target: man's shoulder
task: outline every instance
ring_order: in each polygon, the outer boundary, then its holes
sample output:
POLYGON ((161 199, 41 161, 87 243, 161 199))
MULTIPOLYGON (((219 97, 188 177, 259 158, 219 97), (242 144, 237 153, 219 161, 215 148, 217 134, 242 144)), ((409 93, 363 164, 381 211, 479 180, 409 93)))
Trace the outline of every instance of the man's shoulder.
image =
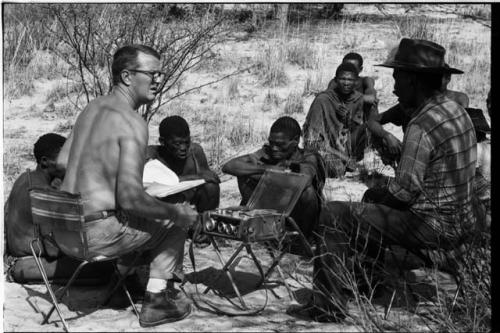
POLYGON ((203 148, 199 143, 193 142, 192 142, 190 146, 190 150, 194 153, 200 153, 198 152, 204 153, 204 149, 203 148))
POLYGON ((146 158, 147 160, 151 159, 155 159, 158 158, 159 154, 159 150, 160 146, 158 145, 148 145, 147 148, 146 154, 146 158))

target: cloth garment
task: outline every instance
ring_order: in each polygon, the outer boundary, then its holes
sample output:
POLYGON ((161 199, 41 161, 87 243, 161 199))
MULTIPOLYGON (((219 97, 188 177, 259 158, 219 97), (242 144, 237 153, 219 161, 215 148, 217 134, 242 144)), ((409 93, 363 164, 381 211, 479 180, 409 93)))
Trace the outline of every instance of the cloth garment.
POLYGON ((395 177, 389 184, 388 190, 398 199, 410 204, 410 210, 415 214, 420 217, 434 229, 436 233, 444 233, 451 237, 459 237, 462 228, 469 229, 474 225, 474 216, 472 206, 473 183, 474 179, 477 154, 475 132, 471 121, 464 109, 455 102, 442 95, 436 95, 421 106, 410 121, 404 136, 402 156, 397 168, 395 177))
MULTIPOLYGON (((306 151, 298 148, 288 160, 278 163, 277 166, 291 167, 294 171, 306 174, 311 176, 312 181, 303 191, 290 215, 296 222, 307 238, 311 235, 319 216, 322 198, 322 192, 325 180, 325 171, 322 158, 316 153, 306 151)), ((239 190, 242 198, 240 205, 246 205, 250 197, 257 186, 260 178, 244 176, 237 177, 239 190)), ((252 160, 259 164, 271 164, 267 151, 268 147, 266 146, 250 154, 252 160)))
MULTIPOLYGON (((173 278, 176 273, 182 271, 182 264, 184 253, 184 244, 186 236, 185 230, 174 225, 172 221, 167 220, 159 221, 153 221, 132 215, 122 211, 117 211, 117 215, 87 223, 87 232, 89 251, 90 256, 103 255, 109 257, 120 257, 120 264, 129 265, 135 256, 132 252, 147 252, 146 262, 150 263, 150 277, 168 280, 173 278)), ((77 239, 80 235, 71 232, 54 231, 54 239, 64 253, 72 253, 74 244, 78 243, 77 239)))
POLYGON ((358 286, 364 283, 375 285, 376 281, 380 281, 384 256, 385 247, 394 244, 399 245, 417 255, 421 255, 439 249, 446 251, 452 251, 458 245, 435 233, 433 229, 420 218, 408 210, 397 210, 382 204, 337 202, 328 202, 322 209, 318 234, 319 240, 314 265, 314 281, 313 285, 314 305, 321 307, 332 307, 342 311, 347 311, 348 294, 345 290, 351 290, 351 286, 347 283, 346 276, 357 280, 358 286), (350 265, 346 258, 354 257, 362 267, 350 265), (358 273, 362 268, 366 270, 364 274, 358 273))
POLYGON ((317 95, 312 103, 303 126, 304 142, 305 149, 317 150, 325 160, 328 177, 338 177, 343 175, 347 166, 351 159, 358 161, 363 158, 364 150, 367 145, 367 129, 364 123, 366 119, 365 114, 369 108, 364 106, 363 95, 356 90, 346 98, 341 98, 339 94, 334 90, 327 90, 317 95), (339 109, 342 104, 349 110, 347 115, 342 115, 339 109))

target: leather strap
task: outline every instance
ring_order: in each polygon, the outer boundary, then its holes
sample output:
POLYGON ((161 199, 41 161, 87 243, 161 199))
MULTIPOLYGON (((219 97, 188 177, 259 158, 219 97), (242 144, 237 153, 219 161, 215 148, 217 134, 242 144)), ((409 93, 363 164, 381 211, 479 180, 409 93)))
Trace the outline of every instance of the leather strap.
POLYGON ((94 220, 104 219, 111 216, 115 216, 116 215, 116 211, 114 210, 105 210, 101 211, 89 214, 84 216, 85 222, 95 221, 94 220))

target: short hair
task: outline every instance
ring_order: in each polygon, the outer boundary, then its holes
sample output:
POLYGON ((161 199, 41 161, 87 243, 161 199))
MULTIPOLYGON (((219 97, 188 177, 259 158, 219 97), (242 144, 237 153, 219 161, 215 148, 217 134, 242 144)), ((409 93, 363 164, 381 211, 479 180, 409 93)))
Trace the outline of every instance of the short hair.
POLYGON ((34 145, 34 155, 37 163, 40 163, 41 157, 55 158, 64 144, 66 140, 66 138, 60 135, 53 133, 50 133, 43 135, 38 139, 34 145))
POLYGON ((341 72, 351 72, 358 76, 358 71, 356 67, 356 66, 351 63, 342 63, 337 67, 335 76, 338 77, 341 72))
POLYGON ((345 55, 342 61, 351 60, 355 60, 359 62, 360 66, 361 68, 363 64, 363 59, 361 55, 359 54, 354 52, 350 52, 345 55))
POLYGON ((160 137, 167 138, 171 137, 174 135, 180 137, 190 137, 190 131, 189 126, 186 120, 182 117, 177 115, 173 115, 165 118, 162 120, 159 126, 159 133, 160 137))
POLYGON ((120 73, 125 69, 136 69, 138 66, 137 60, 139 52, 141 52, 155 57, 159 60, 161 58, 160 54, 155 50, 149 46, 137 44, 127 45, 120 48, 116 51, 113 57, 112 70, 113 84, 115 85, 120 82, 120 73))
POLYGON ((291 139, 295 138, 296 136, 300 137, 301 133, 301 129, 299 123, 293 118, 288 116, 284 116, 279 118, 272 124, 272 125, 270 129, 270 133, 276 133, 280 132, 285 134, 291 139))

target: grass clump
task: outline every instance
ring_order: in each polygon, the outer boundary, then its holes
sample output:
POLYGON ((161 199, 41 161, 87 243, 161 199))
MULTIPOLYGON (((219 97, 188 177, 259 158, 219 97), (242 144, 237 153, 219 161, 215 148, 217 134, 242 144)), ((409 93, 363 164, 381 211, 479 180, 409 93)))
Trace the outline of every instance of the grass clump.
POLYGON ((257 73, 264 86, 284 86, 290 81, 285 70, 285 63, 282 59, 286 59, 286 55, 285 50, 280 42, 276 43, 270 43, 261 51, 259 53, 257 57, 257 73))
POLYGON ((304 109, 302 101, 302 94, 297 91, 293 91, 287 96, 284 108, 284 114, 288 115, 299 114, 303 113, 304 109))

